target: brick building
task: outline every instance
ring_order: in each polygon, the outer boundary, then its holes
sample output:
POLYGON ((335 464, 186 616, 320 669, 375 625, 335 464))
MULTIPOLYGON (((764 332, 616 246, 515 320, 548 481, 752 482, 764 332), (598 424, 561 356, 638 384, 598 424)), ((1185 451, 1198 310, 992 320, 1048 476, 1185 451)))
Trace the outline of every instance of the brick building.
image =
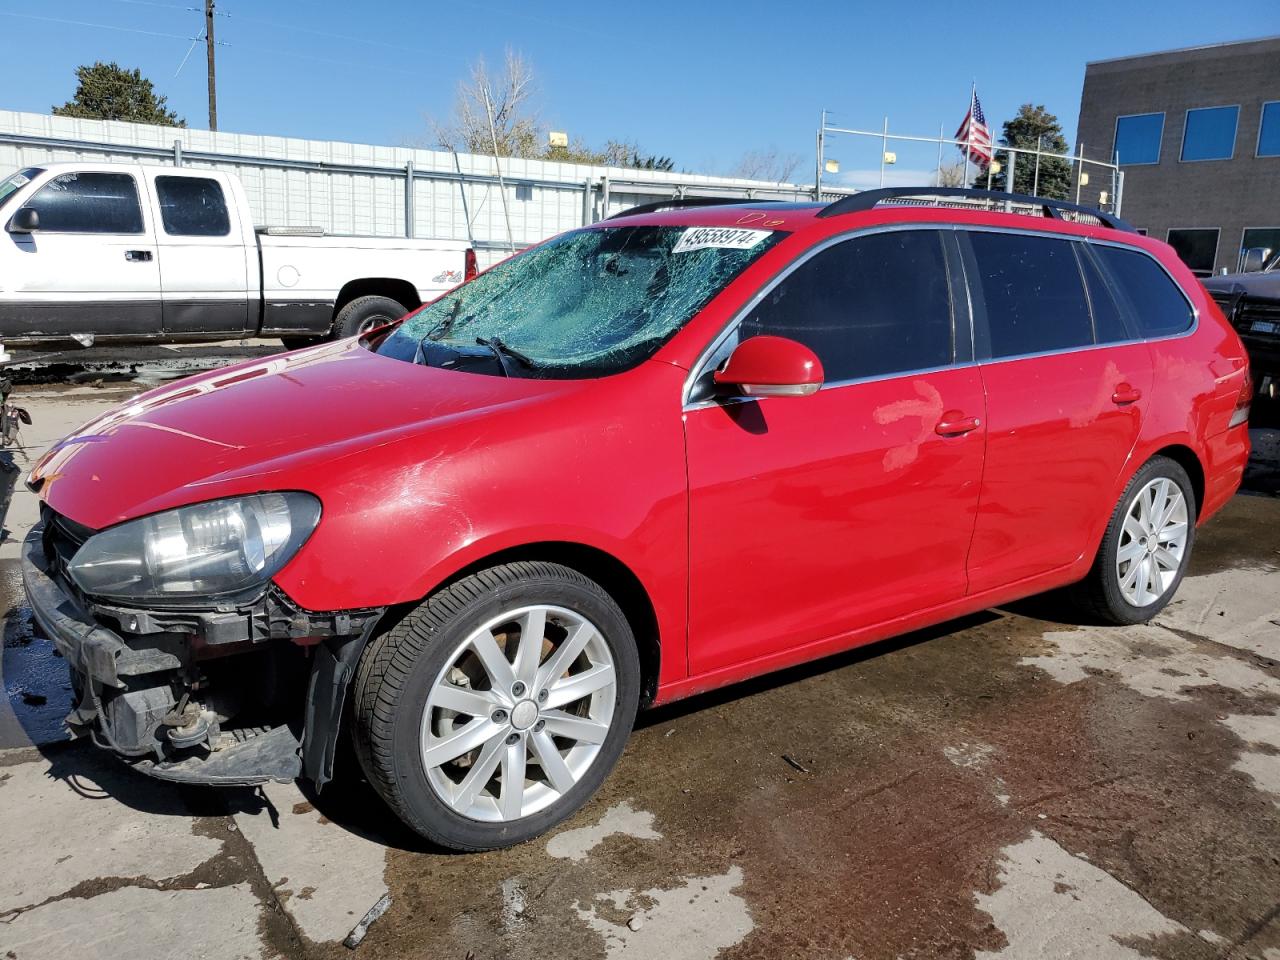
MULTIPOLYGON (((1124 169, 1123 217, 1145 232, 1171 243, 1192 269, 1202 274, 1236 269, 1241 247, 1267 247, 1280 252, 1280 36, 1087 63, 1077 133, 1087 157, 1118 160, 1124 169)), ((1082 201, 1096 203, 1109 184, 1091 183, 1082 189, 1082 201)))

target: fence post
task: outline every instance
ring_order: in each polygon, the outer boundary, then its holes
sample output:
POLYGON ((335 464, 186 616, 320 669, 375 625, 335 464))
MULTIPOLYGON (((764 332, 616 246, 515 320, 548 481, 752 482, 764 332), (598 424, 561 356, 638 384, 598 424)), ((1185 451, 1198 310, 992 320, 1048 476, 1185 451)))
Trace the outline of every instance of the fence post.
POLYGON ((416 216, 414 198, 414 165, 412 161, 407 161, 405 167, 405 238, 411 238, 415 237, 416 216))
POLYGON ((602 204, 601 213, 601 219, 608 219, 609 215, 610 193, 610 185, 608 176, 603 176, 601 180, 601 200, 602 204))
POLYGON ((182 145, 180 140, 175 139, 173 142, 173 150, 174 158, 173 162, 175 167, 179 167, 183 166, 183 160, 182 145))
POLYGON ((1122 215, 1122 201, 1124 180, 1125 172, 1118 169, 1118 156, 1117 163, 1116 177, 1117 177, 1113 207, 1113 214, 1118 217, 1122 215))
MULTIPOLYGON (((1008 157, 1008 168, 1006 176, 1006 193, 1011 194, 1015 192, 1015 176, 1017 164, 1017 154, 1015 150, 1011 149, 1007 151, 1008 157)), ((1005 201, 1006 212, 1012 212, 1012 203, 1010 199, 1005 201)))
POLYGON ((936 181, 935 186, 942 187, 942 166, 943 154, 944 126, 940 124, 938 145, 936 174, 935 179, 936 181))
POLYGON ((884 119, 881 148, 880 167, 880 187, 884 187, 885 169, 885 164, 887 149, 888 125, 887 115, 884 119))
POLYGON ((582 214, 582 226, 588 226, 593 222, 592 213, 592 179, 589 177, 584 180, 583 191, 582 214))
POLYGON ((1081 179, 1083 172, 1083 143, 1078 143, 1077 164, 1077 184, 1075 201, 1078 205, 1080 201, 1082 184, 1081 179))

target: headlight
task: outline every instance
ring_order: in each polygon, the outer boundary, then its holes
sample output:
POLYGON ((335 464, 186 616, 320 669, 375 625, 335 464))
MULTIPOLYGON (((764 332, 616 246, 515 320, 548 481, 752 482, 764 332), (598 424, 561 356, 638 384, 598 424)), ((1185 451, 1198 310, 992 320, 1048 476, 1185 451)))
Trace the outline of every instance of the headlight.
POLYGON ((320 501, 308 493, 290 492, 261 494, 196 504, 126 522, 90 537, 77 552, 68 567, 71 578, 88 595, 121 599, 205 597, 237 593, 265 584, 297 552, 320 520, 320 501))

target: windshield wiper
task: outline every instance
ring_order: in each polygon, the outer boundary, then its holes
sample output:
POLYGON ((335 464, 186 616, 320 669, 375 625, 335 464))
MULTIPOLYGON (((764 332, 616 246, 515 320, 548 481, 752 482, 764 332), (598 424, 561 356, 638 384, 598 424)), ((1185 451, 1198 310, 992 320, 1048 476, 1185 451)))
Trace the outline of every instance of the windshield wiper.
POLYGON ((514 359, 528 369, 533 369, 537 368, 537 363, 523 353, 508 346, 499 337, 495 336, 490 338, 477 337, 475 341, 477 345, 489 348, 493 353, 504 375, 510 377, 511 373, 507 365, 507 358, 514 359))
POLYGON ((423 339, 430 339, 433 341, 438 341, 447 335, 458 317, 462 304, 462 298, 460 296, 455 298, 454 302, 448 315, 443 321, 425 335, 423 339))

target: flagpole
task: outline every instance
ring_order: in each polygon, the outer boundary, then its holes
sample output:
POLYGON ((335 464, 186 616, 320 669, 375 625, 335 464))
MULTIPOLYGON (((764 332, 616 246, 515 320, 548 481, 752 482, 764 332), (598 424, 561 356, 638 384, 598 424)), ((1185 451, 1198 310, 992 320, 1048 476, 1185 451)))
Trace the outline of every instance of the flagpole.
POLYGON ((971 87, 971 99, 969 115, 969 121, 966 128, 966 139, 964 177, 964 186, 969 187, 969 175, 972 140, 973 110, 976 99, 976 78, 971 87))

